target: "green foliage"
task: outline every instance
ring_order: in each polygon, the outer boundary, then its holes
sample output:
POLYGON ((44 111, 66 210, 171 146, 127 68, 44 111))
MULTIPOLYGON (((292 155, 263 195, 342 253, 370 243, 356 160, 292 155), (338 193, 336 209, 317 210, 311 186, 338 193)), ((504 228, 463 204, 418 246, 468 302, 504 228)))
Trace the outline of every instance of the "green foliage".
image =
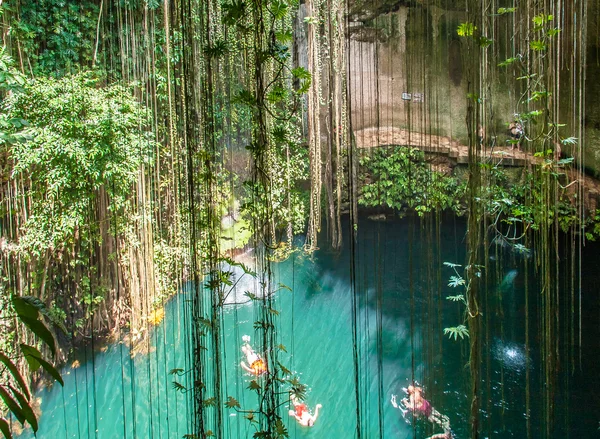
POLYGON ((449 336, 450 339, 454 339, 456 341, 459 336, 462 339, 466 338, 464 337, 469 337, 469 332, 465 325, 459 325, 456 327, 450 327, 444 328, 444 334, 449 336))
MULTIPOLYGON (((20 370, 12 359, 4 352, 0 351, 0 362, 5 366, 0 376, 0 398, 3 403, 0 407, 3 413, 10 411, 21 424, 27 423, 32 427, 34 434, 38 431, 38 425, 37 418, 31 406, 31 394, 28 383, 22 375, 20 370)), ((12 300, 12 307, 16 314, 17 320, 25 324, 50 350, 53 356, 56 351, 55 340, 52 334, 40 319, 41 318, 38 308, 22 297, 14 296, 12 300)), ((38 348, 21 343, 19 355, 26 360, 31 371, 35 372, 41 367, 51 376, 62 385, 64 385, 61 375, 52 364, 45 360, 38 348)), ((0 430, 6 439, 12 436, 6 420, 0 419, 0 430)))
POLYGON ((452 209, 456 212, 460 212, 460 201, 464 193, 464 188, 456 178, 432 171, 426 160, 423 152, 416 148, 404 147, 391 147, 389 148, 378 148, 369 155, 361 158, 360 163, 363 168, 362 178, 365 182, 359 200, 359 204, 370 207, 383 206, 399 210, 406 208, 413 209, 420 215, 436 210, 452 209))
POLYGON ((81 1, 65 0, 38 0, 32 1, 19 2, 18 13, 12 22, 12 33, 19 42, 32 67, 35 74, 50 74, 58 76, 78 71, 81 67, 91 65, 95 44, 97 23, 99 8, 97 2, 86 0, 81 1))
POLYGON ((14 162, 14 175, 24 175, 31 179, 30 196, 35 200, 20 246, 30 254, 40 255, 48 249, 60 249, 73 240, 76 229, 88 223, 90 204, 102 187, 111 197, 111 214, 122 214, 133 183, 137 180, 141 164, 151 162, 151 153, 155 144, 151 133, 143 128, 148 125, 148 115, 134 99, 129 90, 120 86, 98 88, 99 81, 90 74, 81 74, 60 80, 40 79, 26 86, 26 92, 12 97, 8 106, 10 116, 26 119, 30 122, 34 138, 30 142, 16 144, 11 151, 14 162))
POLYGON ((516 57, 511 57, 502 62, 497 65, 500 67, 505 67, 512 64, 518 60, 518 58, 516 57))
POLYGON ((474 24, 469 22, 465 22, 460 24, 457 30, 458 35, 462 37, 472 37, 477 29, 477 28, 474 24))
POLYGON ((517 8, 515 7, 506 8, 502 7, 503 8, 499 8, 497 12, 498 15, 502 15, 515 12, 517 8))

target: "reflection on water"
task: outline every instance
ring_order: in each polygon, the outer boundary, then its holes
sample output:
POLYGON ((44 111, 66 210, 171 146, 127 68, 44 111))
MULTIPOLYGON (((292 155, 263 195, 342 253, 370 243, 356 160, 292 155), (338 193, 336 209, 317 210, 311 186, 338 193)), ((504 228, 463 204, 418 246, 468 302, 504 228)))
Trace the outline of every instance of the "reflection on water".
POLYGON ((525 352, 524 346, 520 346, 515 343, 508 342, 504 342, 500 340, 495 340, 493 348, 493 357, 500 362, 504 368, 520 373, 527 367, 527 358, 525 352))

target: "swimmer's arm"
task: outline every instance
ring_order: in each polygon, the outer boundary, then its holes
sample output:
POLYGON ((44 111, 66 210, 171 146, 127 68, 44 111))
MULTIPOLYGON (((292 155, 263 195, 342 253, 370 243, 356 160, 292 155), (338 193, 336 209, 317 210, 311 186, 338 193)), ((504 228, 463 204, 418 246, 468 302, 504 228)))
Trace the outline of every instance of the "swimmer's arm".
POLYGON ((391 401, 391 403, 394 408, 398 408, 397 400, 396 399, 396 395, 392 394, 391 401))
POLYGON ((312 418, 314 424, 315 420, 316 421, 319 414, 319 411, 322 406, 321 404, 317 404, 315 409, 315 413, 312 418))
POLYGON ((251 374, 255 373, 254 372, 251 368, 246 365, 244 361, 243 360, 240 364, 241 367, 247 372, 251 374))

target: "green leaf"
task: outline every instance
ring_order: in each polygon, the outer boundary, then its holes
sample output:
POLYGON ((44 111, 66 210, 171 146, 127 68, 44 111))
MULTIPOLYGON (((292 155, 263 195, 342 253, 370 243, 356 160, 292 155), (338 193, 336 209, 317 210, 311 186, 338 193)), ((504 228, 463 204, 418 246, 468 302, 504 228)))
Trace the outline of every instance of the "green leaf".
POLYGON ((227 401, 225 404, 227 408, 239 408, 240 406, 239 402, 234 398, 230 396, 229 396, 227 401))
POLYGON ((261 388, 257 381, 255 380, 251 380, 248 386, 248 389, 251 390, 255 391, 259 391, 261 388))
POLYGON ((515 12, 517 8, 516 7, 506 8, 503 7, 498 9, 497 14, 502 15, 515 12))
POLYGON ((465 281, 462 277, 458 276, 451 276, 449 281, 448 286, 455 288, 462 285, 465 285, 465 281))
POLYGON ((557 35, 561 32, 561 29, 559 28, 555 28, 553 29, 549 29, 547 32, 547 36, 551 38, 557 35))
POLYGON ((550 93, 546 91, 541 91, 543 92, 534 91, 531 96, 528 100, 529 101, 537 101, 543 98, 548 98, 550 95, 550 93))
POLYGON ((2 418, 0 418, 0 430, 3 434, 5 438, 6 439, 12 439, 12 436, 9 425, 6 419, 2 418))
POLYGON ((283 365, 282 363, 278 362, 279 367, 281 370, 283 374, 287 375, 291 375, 291 371, 284 366, 283 365))
POLYGON ((278 41, 283 44, 287 44, 291 42, 293 39, 293 35, 291 31, 276 31, 275 34, 277 41, 278 41))
POLYGON ((530 48, 535 51, 542 51, 546 50, 547 46, 546 45, 543 41, 540 40, 530 41, 530 48))
POLYGON ((208 407, 214 407, 216 404, 216 397, 210 397, 212 398, 208 398, 203 401, 203 406, 208 407))
POLYGON ((10 395, 4 386, 0 385, 0 396, 6 405, 19 421, 22 425, 26 422, 26 418, 24 413, 22 409, 14 399, 10 395))
POLYGON ((28 400, 30 397, 29 389, 18 369, 14 364, 4 353, 0 352, 0 362, 2 362, 10 372, 15 380, 19 385, 25 394, 28 400))
POLYGON ((60 386, 64 386, 64 382, 61 375, 58 371, 53 365, 42 358, 38 358, 37 360, 41 365, 43 369, 47 372, 57 381, 62 385, 60 386))
POLYGON ((444 328, 444 334, 449 336, 450 339, 454 338, 456 341, 459 335, 462 340, 466 337, 469 337, 469 332, 467 328, 463 325, 458 325, 460 326, 454 327, 444 328))
POLYGON ((273 15, 274 19, 279 20, 285 18, 288 13, 289 7, 287 3, 282 1, 276 1, 273 3, 273 7, 271 11, 273 15))
POLYGON ((500 67, 504 67, 509 65, 515 62, 519 58, 515 57, 511 57, 502 62, 497 65, 500 67))
POLYGON ((176 381, 173 381, 172 384, 173 389, 177 392, 184 393, 188 390, 187 389, 185 386, 180 383, 176 381))
POLYGON ((294 68, 291 72, 294 77, 302 80, 311 79, 311 76, 312 77, 310 73, 306 68, 302 67, 296 67, 298 68, 294 68))
POLYGON ((488 38, 484 36, 481 36, 479 39, 479 43, 480 47, 485 48, 489 47, 493 42, 493 40, 488 38))
POLYGON ((288 432, 283 422, 279 417, 276 421, 275 425, 276 429, 276 432, 279 437, 288 437, 288 432))
POLYGON ((27 421, 33 429, 34 436, 38 429, 38 423, 35 415, 27 400, 24 395, 19 392, 11 386, 9 386, 13 394, 17 399, 22 409, 24 415, 27 421))
POLYGON ((41 357, 41 353, 34 347, 24 344, 20 344, 21 349, 25 358, 28 363, 31 370, 33 372, 37 371, 41 366, 41 363, 37 360, 41 357))
POLYGON ((184 370, 180 368, 173 368, 175 369, 171 369, 169 372, 170 375, 175 375, 175 374, 179 376, 183 374, 184 370))
POLYGON ((578 139, 575 137, 567 137, 569 138, 562 139, 561 142, 564 145, 575 145, 578 143, 578 139))
POLYGON ((458 28, 457 32, 459 36, 466 37, 474 36, 473 35, 474 33, 477 28, 473 23, 467 22, 465 23, 461 23, 458 28))
POLYGON ((12 299, 13 306, 19 317, 26 317, 30 319, 38 319, 39 315, 39 312, 37 308, 27 301, 22 297, 14 295, 12 299))
POLYGON ((20 344, 21 349, 32 371, 38 370, 40 366, 47 372, 57 381, 64 387, 64 382, 60 374, 54 367, 54 366, 45 360, 37 349, 31 346, 23 344, 20 344))
POLYGON ((56 354, 56 348, 54 336, 52 334, 45 325, 41 321, 36 319, 32 319, 28 317, 22 316, 21 319, 24 324, 37 336, 43 341, 47 344, 51 351, 53 356, 56 354))

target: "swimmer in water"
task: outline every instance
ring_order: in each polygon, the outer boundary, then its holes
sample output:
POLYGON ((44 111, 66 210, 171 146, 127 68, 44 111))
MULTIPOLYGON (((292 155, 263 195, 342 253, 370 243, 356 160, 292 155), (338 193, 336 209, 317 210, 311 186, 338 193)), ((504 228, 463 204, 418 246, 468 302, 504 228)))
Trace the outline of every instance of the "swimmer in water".
POLYGON ((426 418, 430 417, 432 413, 432 406, 422 395, 423 391, 420 387, 416 387, 410 384, 405 390, 409 398, 403 398, 401 401, 401 405, 397 404, 396 395, 392 395, 391 402, 394 407, 400 409, 404 414, 409 410, 413 412, 416 416, 420 415, 426 418))
POLYGON ((306 404, 298 400, 295 395, 291 395, 291 401, 294 407, 294 410, 289 410, 289 415, 295 418, 300 425, 307 427, 312 427, 316 421, 319 413, 319 409, 323 407, 320 403, 315 406, 315 411, 314 415, 311 415, 306 404))
POLYGON ((425 418, 430 422, 438 425, 443 428, 444 433, 432 436, 428 439, 451 439, 453 435, 450 428, 450 422, 448 417, 442 414, 433 407, 430 402, 423 397, 423 389, 412 385, 409 385, 405 390, 409 398, 403 398, 399 405, 397 402, 396 395, 392 395, 391 402, 393 407, 401 410, 404 416, 410 410, 414 416, 420 416, 425 418))
POLYGON ((249 373, 255 376, 259 376, 267 372, 267 368, 266 363, 262 357, 256 353, 250 345, 250 337, 245 334, 242 338, 244 342, 241 349, 244 354, 246 358, 246 362, 242 361, 240 364, 243 369, 249 373))

